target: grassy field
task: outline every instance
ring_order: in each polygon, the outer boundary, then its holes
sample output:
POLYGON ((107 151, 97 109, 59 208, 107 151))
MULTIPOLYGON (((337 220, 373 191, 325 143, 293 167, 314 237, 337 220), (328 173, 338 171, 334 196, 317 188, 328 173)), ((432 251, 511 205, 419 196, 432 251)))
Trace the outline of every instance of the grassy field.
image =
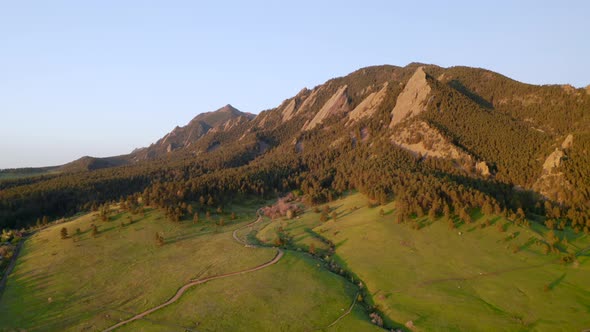
POLYGON ((392 320, 414 326, 411 330, 424 331, 438 330, 501 331, 535 330, 546 331, 572 331, 590 328, 590 290, 587 286, 590 274, 589 251, 579 252, 590 245, 590 239, 585 235, 555 232, 561 238, 568 237, 568 243, 561 245, 565 251, 579 253, 575 263, 566 265, 559 262, 559 258, 566 253, 545 255, 542 247, 535 243, 548 235, 542 227, 535 226, 528 228, 506 225, 503 233, 498 230, 497 223, 504 225, 506 220, 496 217, 491 219, 493 224, 483 229, 479 227, 484 218, 477 219, 475 223, 450 229, 446 221, 421 220, 422 228, 416 231, 409 223, 398 225, 395 221, 395 204, 371 208, 367 207, 367 199, 358 193, 329 204, 337 213, 337 219, 321 223, 317 213, 308 210, 299 219, 274 221, 258 233, 258 239, 273 242, 279 226, 291 233, 296 244, 306 248, 313 242, 317 249, 323 242, 315 240, 314 233, 326 238, 336 244, 336 260, 363 280, 371 293, 373 302, 392 320), (381 216, 381 207, 385 215, 381 216))
MULTIPOLYGON (((151 322, 143 320, 136 321, 124 327, 120 331, 161 331, 163 326, 179 325, 200 331, 311 331, 325 328, 348 309, 356 293, 356 288, 342 278, 316 265, 315 261, 306 254, 287 252, 281 261, 269 268, 245 275, 210 282, 204 287, 195 287, 176 303, 150 316, 151 322)), ((368 322, 363 312, 354 312, 348 322, 342 322, 334 326, 333 331, 369 331, 378 329, 368 322)))
POLYGON ((273 250, 247 250, 231 240, 231 232, 237 224, 253 220, 254 216, 238 209, 238 215, 243 217, 234 223, 221 227, 205 222, 195 225, 189 222, 175 223, 165 220, 159 212, 154 210, 147 211, 144 219, 134 215, 135 222, 121 228, 120 222, 128 222, 126 213, 115 214, 112 221, 104 222, 98 221, 92 213, 72 221, 40 231, 27 240, 0 303, 0 327, 11 328, 39 328, 45 330, 79 329, 88 328, 93 330, 105 327, 128 312, 138 312, 165 301, 183 284, 189 279, 229 272, 256 265, 271 259, 275 254, 273 250), (60 229, 65 226, 71 235, 80 227, 81 235, 61 240, 60 229), (167 244, 160 247, 156 244, 155 237, 156 232, 163 234, 167 244), (91 235, 91 223, 98 225, 99 233, 96 238, 91 235), (124 311, 118 313, 112 309, 124 311))
MULTIPOLYGON (((239 218, 231 222, 225 217, 226 225, 222 227, 202 219, 197 225, 187 221, 176 223, 166 220, 158 210, 147 210, 144 218, 121 212, 113 212, 111 221, 101 222, 95 214, 88 214, 66 223, 53 226, 38 232, 26 241, 0 302, 0 330, 96 331, 164 302, 190 279, 222 274, 252 267, 271 260, 277 251, 271 248, 245 248, 233 240, 231 231, 253 220, 259 202, 233 207, 239 218), (166 244, 158 246, 155 237, 156 232, 163 234, 166 244), (62 240, 60 233, 62 227, 67 227, 70 237, 62 240), (98 235, 93 237, 91 224, 97 224, 99 231, 98 235), (79 227, 81 234, 73 235, 79 227), (134 222, 128 224, 130 215, 134 222)), ((328 325, 349 307, 354 297, 354 287, 339 277, 318 266, 307 254, 289 253, 276 265, 248 274, 217 280, 195 287, 184 295, 179 302, 123 329, 128 330, 173 330, 182 331, 198 323, 199 330, 216 330, 230 328, 256 330, 279 326, 284 330, 304 330, 328 325)), ((372 327, 363 313, 355 311, 344 320, 347 325, 368 329, 372 327)), ((239 234, 243 236, 250 230, 246 229, 239 234)))

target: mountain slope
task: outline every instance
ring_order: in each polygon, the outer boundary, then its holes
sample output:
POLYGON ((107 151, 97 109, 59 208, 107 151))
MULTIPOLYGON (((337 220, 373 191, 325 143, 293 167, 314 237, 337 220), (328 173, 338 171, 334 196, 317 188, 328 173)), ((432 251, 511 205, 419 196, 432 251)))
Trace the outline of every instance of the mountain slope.
POLYGON ((210 131, 226 131, 237 125, 248 122, 255 117, 253 114, 241 112, 229 104, 217 110, 212 112, 201 113, 194 118, 184 127, 176 127, 175 129, 155 143, 146 148, 136 151, 131 154, 131 159, 137 161, 157 158, 176 150, 189 147, 210 131))
MULTIPOLYGON (((184 181, 192 195, 211 194, 211 184, 228 176, 239 183, 217 191, 220 196, 238 191, 265 195, 295 188, 302 190, 312 202, 320 202, 351 188, 366 190, 373 197, 397 197, 406 178, 415 181, 425 176, 443 186, 445 181, 458 190, 474 190, 479 198, 468 204, 468 208, 479 206, 485 201, 499 208, 515 211, 520 208, 534 214, 546 214, 544 198, 561 209, 573 209, 572 214, 586 215, 589 188, 577 177, 585 171, 577 138, 588 134, 590 96, 586 90, 560 86, 536 86, 521 83, 483 69, 463 67, 446 68, 413 62, 405 67, 377 66, 360 69, 346 76, 332 79, 311 89, 304 89, 275 108, 263 111, 256 116, 243 113, 228 105, 214 112, 200 114, 184 127, 178 127, 154 144, 124 157, 126 168, 98 169, 115 165, 122 157, 106 160, 81 160, 82 171, 94 169, 92 180, 83 178, 72 181, 67 173, 50 179, 30 181, 24 186, 12 185, 0 193, 6 201, 48 188, 68 188, 79 181, 81 193, 73 206, 118 197, 129 189, 86 193, 88 181, 98 181, 93 187, 105 181, 116 188, 132 182, 140 188, 150 187, 155 183, 184 181), (565 150, 559 159, 564 161, 552 172, 564 175, 555 185, 539 185, 546 172, 542 164, 570 133, 573 145, 565 150), (571 189, 573 183, 582 183, 584 187, 572 189, 573 195, 556 194, 571 189), (351 165, 347 160, 358 159, 363 161, 351 165), (392 181, 378 180, 377 174, 392 181), (354 173, 356 179, 346 179, 354 173)), ((17 220, 31 220, 32 215, 62 213, 71 205, 25 209, 7 203, 6 209, 0 207, 0 219, 13 224, 17 220)), ((429 209, 439 193, 433 193, 427 200, 412 204, 411 209, 429 209)), ((439 197, 434 210, 441 214, 444 201, 452 205, 457 198, 439 197)))

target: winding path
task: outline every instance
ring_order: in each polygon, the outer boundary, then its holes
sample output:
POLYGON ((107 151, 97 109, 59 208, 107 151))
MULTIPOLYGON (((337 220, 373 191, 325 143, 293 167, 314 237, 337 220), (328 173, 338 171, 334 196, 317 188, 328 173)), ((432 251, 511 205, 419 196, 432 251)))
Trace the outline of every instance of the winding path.
POLYGON ((356 303, 358 297, 360 293, 358 291, 355 296, 351 305, 346 312, 345 312, 329 325, 325 328, 329 328, 335 325, 342 319, 352 312, 353 309, 356 303))
MULTIPOLYGON (((174 296, 164 303, 136 315, 126 320, 120 322, 102 331, 105 332, 112 331, 120 327, 136 320, 141 319, 150 314, 175 302, 190 288, 196 285, 202 284, 213 280, 244 274, 260 270, 276 263, 283 257, 284 253, 280 248, 277 248, 277 253, 273 259, 265 263, 249 269, 214 276, 201 279, 194 279, 180 288, 174 296)), ((257 220, 235 230, 234 230, 232 235, 235 240, 246 247, 254 248, 258 248, 258 246, 249 244, 237 236, 237 232, 242 229, 249 227, 263 220, 259 214, 257 220)))

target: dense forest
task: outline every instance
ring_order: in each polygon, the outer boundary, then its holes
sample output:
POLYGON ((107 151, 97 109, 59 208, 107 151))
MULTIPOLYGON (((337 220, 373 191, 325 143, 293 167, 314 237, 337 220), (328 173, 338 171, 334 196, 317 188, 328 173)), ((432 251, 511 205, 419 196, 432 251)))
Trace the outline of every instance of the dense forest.
MULTIPOLYGON (((189 126, 198 124, 199 137, 172 150, 165 138, 149 148, 160 153, 147 159, 145 150, 121 157, 126 163, 102 163, 100 168, 78 167, 62 168, 56 173, 0 180, 0 228, 23 228, 50 218, 58 218, 84 210, 95 209, 107 201, 122 201, 132 205, 145 204, 162 207, 172 219, 190 217, 190 202, 198 202, 203 210, 219 208, 245 196, 255 195, 270 199, 292 192, 302 195, 309 205, 333 200, 351 189, 365 193, 376 205, 395 200, 404 220, 423 215, 457 217, 464 222, 470 222, 470 214, 477 209, 487 214, 502 214, 517 223, 556 221, 548 224, 588 232, 590 216, 590 163, 588 151, 590 147, 590 95, 584 90, 561 86, 537 86, 520 83, 487 70, 465 67, 443 68, 431 65, 411 64, 405 67, 380 66, 361 69, 347 76, 334 79, 312 89, 305 89, 276 108, 264 111, 254 118, 235 111, 206 126, 197 121, 174 131, 182 133, 194 130, 189 126), (394 143, 392 138, 413 121, 423 121, 436 131, 443 141, 469 158, 463 160, 422 154, 394 143), (427 73, 428 97, 402 124, 390 127, 392 112, 419 67, 427 73), (555 190, 568 191, 555 200, 533 189, 545 172, 558 177, 563 185, 555 190), (544 161, 556 148, 564 151, 556 169, 544 170, 544 161), (489 169, 489 174, 479 174, 474 165, 483 160, 489 169), (559 147, 565 136, 573 134, 573 144, 565 148, 559 147), (358 105, 371 105, 362 109, 358 105)), ((415 143, 426 133, 416 132, 415 143)))

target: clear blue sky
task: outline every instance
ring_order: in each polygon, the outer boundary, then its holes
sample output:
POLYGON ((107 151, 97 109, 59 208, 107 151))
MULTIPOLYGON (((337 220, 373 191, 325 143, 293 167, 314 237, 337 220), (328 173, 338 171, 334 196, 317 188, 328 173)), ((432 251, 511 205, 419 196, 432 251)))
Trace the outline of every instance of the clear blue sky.
POLYGON ((405 65, 413 60, 445 66, 460 65, 484 67, 528 83, 570 83, 578 87, 590 84, 590 1, 457 1, 453 2, 433 1, 246 1, 149 1, 56 1, 0 1, 0 168, 62 164, 85 155, 105 156, 129 153, 133 148, 149 145, 177 125, 183 125, 198 113, 214 110, 228 103, 243 111, 256 113, 275 106, 304 87, 313 87, 333 77, 344 75, 363 66, 382 64, 405 65))

